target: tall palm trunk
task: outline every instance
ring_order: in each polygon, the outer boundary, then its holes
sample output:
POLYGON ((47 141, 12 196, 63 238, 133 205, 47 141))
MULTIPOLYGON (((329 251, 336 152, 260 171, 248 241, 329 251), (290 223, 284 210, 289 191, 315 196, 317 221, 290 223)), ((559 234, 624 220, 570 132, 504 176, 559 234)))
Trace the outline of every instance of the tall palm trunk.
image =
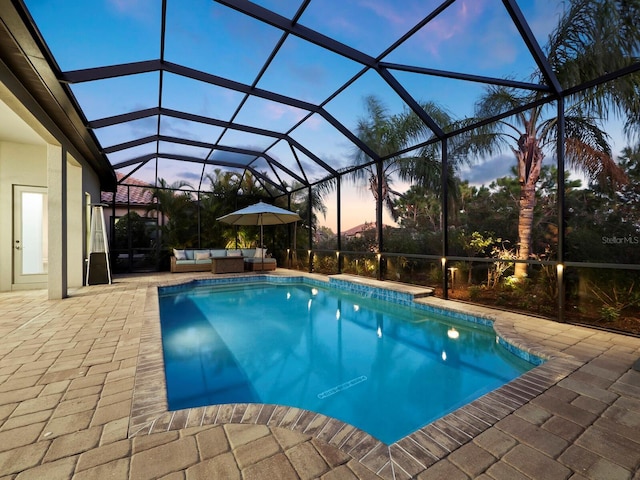
MULTIPOLYGON (((533 214, 536 202, 535 189, 535 185, 530 184, 526 184, 521 187, 519 202, 518 237, 518 260, 528 260, 530 253, 533 219, 533 214)), ((527 272, 527 263, 516 263, 515 268, 515 275, 519 278, 526 276, 527 272)))
MULTIPOLYGON (((518 142, 518 149, 514 151, 518 161, 520 190, 519 203, 518 234, 518 260, 528 260, 530 254, 534 212, 536 201, 536 184, 539 179, 544 155, 535 134, 523 133, 518 142)), ((525 277, 527 273, 527 263, 515 263, 515 277, 520 278, 525 277)))
POLYGON ((382 203, 388 195, 388 185, 383 175, 375 174, 372 172, 369 179, 370 189, 373 195, 375 202, 375 213, 376 235, 376 244, 375 248, 378 253, 380 251, 382 222, 380 220, 382 217, 382 203), (382 201, 380 201, 378 185, 380 181, 382 185, 382 201))

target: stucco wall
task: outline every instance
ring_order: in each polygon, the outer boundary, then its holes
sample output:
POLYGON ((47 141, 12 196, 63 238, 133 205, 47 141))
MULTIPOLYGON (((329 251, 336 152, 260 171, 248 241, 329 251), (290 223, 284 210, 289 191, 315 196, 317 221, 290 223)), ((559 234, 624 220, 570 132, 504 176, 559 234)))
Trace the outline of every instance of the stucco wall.
POLYGON ((0 291, 10 291, 13 287, 13 185, 24 185, 46 187, 49 194, 48 212, 50 219, 48 228, 49 238, 49 253, 56 252, 55 258, 49 258, 49 272, 47 285, 37 285, 48 289, 50 298, 61 298, 67 294, 67 287, 78 287, 83 284, 86 252, 87 206, 100 200, 100 180, 85 158, 80 158, 71 142, 20 82, 6 64, 0 60, 0 291), (77 156, 72 157, 68 151, 77 156))
MULTIPOLYGON (((13 185, 23 185, 47 187, 47 145, 31 145, 0 141, 0 291, 8 291, 12 289, 13 269, 13 185)), ((99 181, 93 170, 87 167, 82 160, 78 161, 68 154, 67 159, 67 282, 69 287, 79 287, 83 285, 85 273, 85 261, 87 249, 86 238, 87 225, 86 216, 87 201, 96 203, 100 197, 99 181)))
POLYGON ((11 290, 13 266, 13 185, 19 185, 47 187, 46 150, 46 146, 20 144, 8 142, 0 142, 0 224, 3 228, 0 228, 0 291, 6 291, 11 290))
POLYGON ((71 161, 68 171, 69 182, 68 219, 68 244, 69 250, 68 261, 70 262, 68 279, 70 288, 83 285, 86 276, 85 261, 88 255, 87 237, 90 226, 88 222, 92 204, 100 203, 100 185, 98 177, 92 169, 70 157, 71 161), (71 181, 72 177, 81 181, 78 185, 71 181))

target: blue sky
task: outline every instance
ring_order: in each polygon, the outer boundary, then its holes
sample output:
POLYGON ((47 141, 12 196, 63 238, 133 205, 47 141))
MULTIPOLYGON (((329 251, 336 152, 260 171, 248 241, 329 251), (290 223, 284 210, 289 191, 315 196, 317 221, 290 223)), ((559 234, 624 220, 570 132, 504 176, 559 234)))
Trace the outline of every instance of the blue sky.
MULTIPOLYGON (((160 55, 160 0, 25 0, 62 71, 157 59, 160 55)), ((527 81, 536 68, 500 0, 459 0, 383 59, 387 62, 527 81)), ((210 0, 167 0, 165 60, 250 86, 283 32, 210 0)), ((441 2, 431 0, 312 0, 298 23, 375 58, 381 54, 441 2)), ((289 36, 256 87, 318 105, 363 68, 356 62, 324 50, 297 37, 289 36)), ((159 74, 155 72, 126 77, 72 85, 72 90, 90 121, 159 105, 159 74)), ((155 134, 160 122, 160 133, 211 143, 263 150, 276 142, 272 137, 235 131, 223 132, 222 128, 169 117, 150 117, 125 124, 98 129, 95 133, 104 147, 155 134)), ((163 78, 162 107, 228 121, 245 96, 239 92, 168 73, 163 78)), ((459 118, 472 114, 474 102, 484 92, 481 84, 401 72, 393 74, 417 101, 433 100, 459 118)), ((379 97, 393 114, 402 111, 404 103, 375 72, 369 71, 324 106, 326 110, 350 130, 364 113, 363 97, 373 94, 379 97)), ((335 169, 350 164, 354 146, 321 117, 315 114, 291 132, 291 136, 335 169)), ((306 116, 305 110, 251 96, 245 103, 233 122, 285 133, 306 116)), ((544 44, 559 15, 561 0, 522 0, 518 3, 539 43, 544 44)), ((348 186, 343 193, 343 212, 356 211, 352 219, 343 218, 343 229, 374 217, 371 196, 348 186)), ((198 179, 203 166, 159 159, 157 175, 169 181, 198 179)), ((509 172, 511 164, 503 158, 487 160, 465 174, 472 183, 486 183, 509 172)), ((293 0, 266 0, 254 2, 290 19, 300 4, 293 0)), ((268 153, 296 173, 300 170, 288 144, 276 143, 268 153)), ((109 155, 112 164, 156 151, 156 143, 109 155)), ((206 157, 209 149, 160 144, 162 152, 206 157)), ((311 180, 322 178, 327 173, 299 151, 295 151, 311 180)), ((152 182, 156 175, 156 163, 137 169, 135 177, 152 182)), ((332 205, 328 225, 334 229, 336 205, 332 205)), ((243 161, 218 151, 217 156, 230 161, 243 161)), ((281 178, 290 183, 293 177, 281 172, 281 178)), ((618 144, 620 133, 611 131, 618 144)), ((126 174, 135 167, 121 169, 126 174)))

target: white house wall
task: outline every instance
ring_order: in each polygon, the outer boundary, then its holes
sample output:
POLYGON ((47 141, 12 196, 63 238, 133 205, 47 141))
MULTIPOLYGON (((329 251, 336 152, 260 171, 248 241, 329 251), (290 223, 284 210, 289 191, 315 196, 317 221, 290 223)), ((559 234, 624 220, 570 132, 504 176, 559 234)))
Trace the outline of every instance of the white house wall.
POLYGON ((47 187, 47 180, 46 145, 30 145, 7 142, 0 142, 0 224, 2 228, 0 228, 0 291, 12 291, 13 267, 13 185, 22 185, 47 187))
MULTIPOLYGON (((82 287, 84 279, 85 259, 87 255, 86 234, 87 225, 86 218, 87 203, 98 202, 100 198, 100 186, 98 177, 85 161, 74 157, 57 144, 51 142, 50 135, 46 140, 36 132, 43 129, 42 123, 32 129, 33 138, 37 138, 36 144, 9 141, 5 138, 12 138, 11 125, 5 122, 0 131, 0 291, 9 291, 15 288, 13 281, 13 185, 23 185, 47 187, 49 195, 49 216, 50 253, 56 256, 50 259, 48 285, 39 285, 49 289, 50 298, 61 298, 67 295, 68 288, 82 287), (55 197, 51 197, 52 192, 58 192, 55 197)), ((15 122, 16 129, 24 130, 25 123, 31 126, 37 119, 28 112, 11 110, 21 122, 15 122)), ((4 102, 3 109, 10 103, 15 108, 15 102, 4 102)))

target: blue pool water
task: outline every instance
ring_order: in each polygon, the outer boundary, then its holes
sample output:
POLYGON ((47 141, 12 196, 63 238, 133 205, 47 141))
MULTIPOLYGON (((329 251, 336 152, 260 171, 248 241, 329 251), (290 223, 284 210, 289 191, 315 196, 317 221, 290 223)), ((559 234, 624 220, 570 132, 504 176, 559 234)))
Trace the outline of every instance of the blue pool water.
POLYGON ((517 377, 534 366, 510 353, 498 343, 491 327, 454 319, 419 309, 367 298, 334 289, 300 283, 273 284, 264 283, 217 286, 198 285, 160 290, 160 310, 169 410, 224 403, 255 403, 276 404, 301 408, 339 419, 363 430, 387 444, 393 443, 432 421, 517 377))

